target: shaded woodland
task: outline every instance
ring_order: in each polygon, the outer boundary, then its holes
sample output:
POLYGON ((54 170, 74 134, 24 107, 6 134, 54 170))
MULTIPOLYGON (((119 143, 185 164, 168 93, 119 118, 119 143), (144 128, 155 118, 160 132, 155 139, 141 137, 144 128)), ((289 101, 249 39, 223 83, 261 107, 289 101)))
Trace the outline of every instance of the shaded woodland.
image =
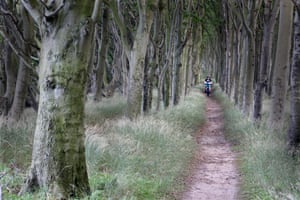
POLYGON ((300 0, 150 0, 124 1, 107 0, 0 0, 0 47, 0 109, 3 120, 18 121, 26 108, 30 107, 37 112, 37 118, 34 138, 32 160, 26 182, 21 190, 21 194, 45 187, 60 200, 72 196, 83 196, 90 192, 85 161, 84 132, 84 105, 88 98, 92 98, 96 103, 119 93, 126 98, 126 117, 133 120, 152 111, 157 111, 174 107, 187 96, 193 87, 201 85, 205 76, 210 75, 223 91, 245 115, 258 125, 263 117, 267 117, 269 128, 279 128, 288 125, 287 146, 291 156, 299 156, 300 132, 300 16, 300 0), (270 101, 269 116, 262 116, 263 103, 266 98, 270 101))

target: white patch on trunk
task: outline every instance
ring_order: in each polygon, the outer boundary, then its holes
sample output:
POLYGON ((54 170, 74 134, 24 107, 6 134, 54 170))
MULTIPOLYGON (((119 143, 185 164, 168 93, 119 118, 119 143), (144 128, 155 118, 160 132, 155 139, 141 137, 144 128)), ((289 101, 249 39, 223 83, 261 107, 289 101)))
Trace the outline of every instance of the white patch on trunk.
POLYGON ((64 92, 64 89, 62 88, 55 88, 54 91, 54 95, 55 99, 58 99, 63 96, 64 92))

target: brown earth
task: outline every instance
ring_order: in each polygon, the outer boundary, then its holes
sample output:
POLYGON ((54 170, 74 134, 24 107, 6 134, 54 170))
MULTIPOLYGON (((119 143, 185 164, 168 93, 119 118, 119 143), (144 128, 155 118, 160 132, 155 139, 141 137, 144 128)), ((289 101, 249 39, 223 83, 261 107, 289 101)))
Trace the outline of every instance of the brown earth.
POLYGON ((217 102, 210 97, 207 98, 206 113, 206 117, 207 119, 205 124, 199 131, 196 137, 197 143, 198 144, 194 159, 191 165, 190 175, 185 179, 186 189, 180 196, 178 199, 187 200, 233 200, 238 199, 239 185, 239 174, 236 165, 236 154, 232 151, 229 142, 225 141, 223 126, 224 125, 222 108, 217 102))

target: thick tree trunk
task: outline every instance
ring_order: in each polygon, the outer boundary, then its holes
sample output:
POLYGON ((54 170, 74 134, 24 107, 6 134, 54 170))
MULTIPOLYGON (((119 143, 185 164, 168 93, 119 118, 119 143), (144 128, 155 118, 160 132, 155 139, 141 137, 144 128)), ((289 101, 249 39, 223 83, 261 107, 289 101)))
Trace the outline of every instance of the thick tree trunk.
POLYGON ((130 119, 134 119, 135 118, 140 114, 142 113, 142 97, 144 73, 144 69, 146 52, 149 39, 149 33, 150 29, 149 27, 148 31, 141 33, 138 34, 134 44, 133 51, 131 51, 130 61, 129 63, 130 67, 129 72, 129 86, 127 104, 127 115, 130 119))
POLYGON ((280 0, 280 5, 279 32, 277 44, 276 53, 274 75, 272 91, 272 100, 270 114, 269 119, 269 123, 270 127, 277 126, 281 126, 283 119, 285 107, 287 86, 288 73, 290 66, 290 61, 289 63, 290 57, 291 43, 293 16, 293 5, 292 1, 288 0, 280 0))
POLYGON ((150 32, 153 21, 154 12, 154 8, 157 8, 158 2, 152 2, 153 8, 149 8, 145 1, 142 1, 140 7, 140 19, 139 24, 133 46, 130 52, 129 58, 129 67, 130 65, 129 74, 129 87, 127 99, 127 116, 131 119, 135 118, 142 113, 142 99, 143 85, 145 58, 148 45, 150 32))
MULTIPOLYGON (((300 9, 298 8, 295 13, 294 28, 294 44, 293 57, 291 75, 291 110, 290 127, 288 133, 288 142, 290 150, 292 154, 300 154, 300 48, 300 9)), ((298 0, 298 6, 300 6, 300 2, 298 0)))
POLYGON ((20 192, 31 191, 39 187, 45 189, 49 194, 49 199, 68 199, 72 197, 80 197, 85 195, 90 192, 85 158, 84 135, 84 127, 83 122, 84 114, 85 88, 88 70, 89 57, 92 41, 92 35, 94 26, 92 18, 85 17, 91 12, 92 6, 86 6, 91 3, 88 1, 73 1, 64 1, 63 8, 49 19, 44 15, 44 26, 41 31, 42 37, 39 68, 40 94, 39 107, 34 138, 32 161, 29 173, 25 185, 20 192))

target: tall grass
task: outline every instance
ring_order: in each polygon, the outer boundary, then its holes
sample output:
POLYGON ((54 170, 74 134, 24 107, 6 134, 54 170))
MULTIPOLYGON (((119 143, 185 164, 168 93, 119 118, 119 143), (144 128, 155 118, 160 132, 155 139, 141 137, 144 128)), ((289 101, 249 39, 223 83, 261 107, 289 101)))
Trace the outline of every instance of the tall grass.
POLYGON ((1 119, 0 124, 1 128, 0 129, 0 186, 2 189, 3 195, 3 199, 20 199, 16 195, 18 192, 22 183, 23 183, 26 171, 30 164, 31 158, 33 138, 34 129, 35 127, 36 115, 33 110, 27 109, 24 114, 18 123, 1 119))
POLYGON ((232 141, 240 155, 240 169, 242 177, 242 185, 241 198, 246 199, 300 199, 300 158, 293 158, 288 155, 286 148, 286 137, 287 131, 286 129, 276 130, 271 130, 265 126, 266 122, 264 120, 259 127, 254 125, 251 121, 244 117, 229 101, 226 97, 222 96, 221 92, 217 91, 217 97, 224 107, 225 125, 226 135, 228 139, 232 141))
POLYGON ((192 137, 195 131, 204 121, 204 99, 196 92, 192 92, 194 93, 178 106, 172 108, 152 115, 141 117, 133 121, 121 118, 105 122, 101 127, 95 126, 87 130, 87 138, 86 142, 90 181, 93 193, 90 199, 174 199, 173 192, 179 189, 183 189, 176 182, 185 169, 194 152, 195 142, 192 137))
MULTIPOLYGON (((192 134, 204 123, 204 98, 202 98, 196 90, 179 105, 146 116, 142 116, 131 122, 124 117, 126 102, 122 97, 118 96, 95 103, 89 100, 86 105, 85 123, 86 131, 86 153, 89 178, 92 194, 85 199, 132 199, 174 199, 173 192, 182 189, 182 185, 178 183, 193 155, 196 144, 192 134)), ((46 191, 18 196, 17 194, 25 178, 31 159, 32 143, 36 117, 35 113, 30 112, 25 114, 23 119, 18 123, 11 125, 3 122, 0 131, 0 184, 3 194, 3 199, 45 199, 46 191)))

